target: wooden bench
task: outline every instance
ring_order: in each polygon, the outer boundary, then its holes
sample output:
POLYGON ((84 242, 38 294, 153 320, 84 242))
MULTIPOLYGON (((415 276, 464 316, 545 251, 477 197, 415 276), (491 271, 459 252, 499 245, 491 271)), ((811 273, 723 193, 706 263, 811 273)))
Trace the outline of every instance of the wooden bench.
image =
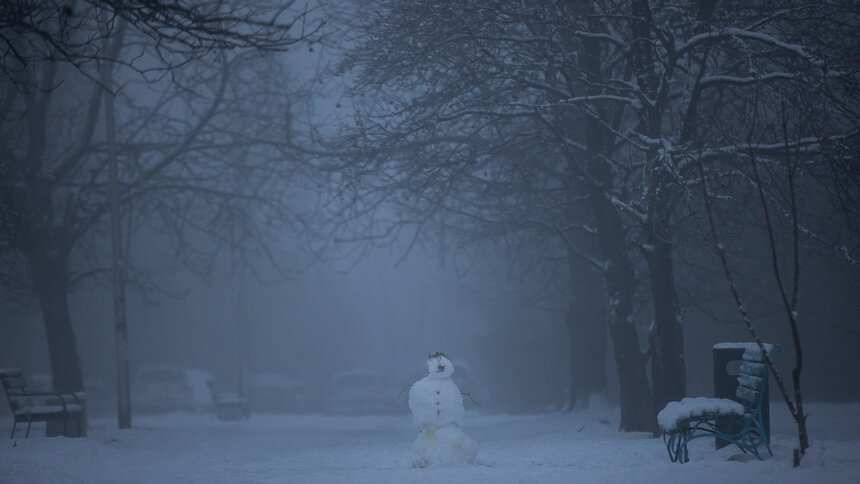
POLYGON ((61 422, 63 426, 63 435, 72 436, 84 436, 86 431, 82 427, 85 421, 84 408, 81 394, 66 394, 51 392, 37 392, 27 391, 22 371, 18 369, 0 369, 0 377, 6 397, 14 418, 11 439, 15 435, 17 424, 27 422, 27 428, 25 439, 29 437, 32 422, 61 422))
MULTIPOLYGON (((658 415, 658 420, 671 461, 682 463, 689 461, 687 445, 691 440, 701 437, 712 436, 734 445, 743 452, 750 454, 761 460, 759 448, 763 446, 769 454, 773 455, 770 447, 763 417, 763 397, 766 393, 769 367, 763 358, 760 348, 754 344, 749 344, 743 352, 743 358, 737 378, 736 400, 721 398, 685 398, 678 402, 669 402, 658 415)), ((766 345, 766 349, 770 355, 774 346, 766 345)))

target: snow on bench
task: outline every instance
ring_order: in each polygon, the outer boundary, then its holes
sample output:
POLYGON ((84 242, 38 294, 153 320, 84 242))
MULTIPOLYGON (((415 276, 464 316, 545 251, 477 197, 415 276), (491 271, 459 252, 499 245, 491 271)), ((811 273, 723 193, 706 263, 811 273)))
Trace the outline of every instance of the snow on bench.
MULTIPOLYGON (((689 461, 687 445, 689 441, 699 437, 712 436, 717 438, 717 442, 727 442, 733 444, 745 453, 749 453, 761 460, 758 447, 763 444, 769 454, 773 455, 768 440, 766 425, 763 415, 764 402, 762 396, 767 392, 767 377, 769 358, 777 355, 781 349, 778 345, 746 342, 742 343, 721 343, 714 345, 715 363, 720 365, 742 359, 738 369, 735 395, 739 401, 722 398, 685 398, 678 402, 669 402, 658 415, 658 423, 663 431, 663 438, 671 461, 683 463, 689 461), (731 357, 725 362, 723 356, 731 357)), ((727 366, 724 370, 730 374, 734 373, 727 366)))
POLYGON ((744 416, 744 405, 729 399, 719 398, 697 397, 687 397, 678 402, 677 401, 668 403, 658 414, 658 423, 664 432, 671 432, 675 431, 679 423, 694 416, 707 415, 721 416, 734 415, 744 416))
POLYGON ((76 404, 56 405, 52 405, 36 405, 20 408, 13 411, 13 414, 17 416, 21 415, 25 416, 33 414, 55 414, 80 412, 83 410, 83 406, 76 404))
MULTIPOLYGON (((2 368, 0 372, 0 384, 3 388, 6 395, 8 404, 14 418, 11 438, 14 438, 17 424, 27 422, 27 428, 25 438, 29 437, 30 428, 33 422, 61 422, 64 430, 56 433, 71 437, 82 437, 86 435, 86 417, 84 407, 85 397, 84 392, 68 393, 26 391, 23 370, 12 368, 2 368)), ((48 436, 53 435, 50 424, 47 431, 48 436)))

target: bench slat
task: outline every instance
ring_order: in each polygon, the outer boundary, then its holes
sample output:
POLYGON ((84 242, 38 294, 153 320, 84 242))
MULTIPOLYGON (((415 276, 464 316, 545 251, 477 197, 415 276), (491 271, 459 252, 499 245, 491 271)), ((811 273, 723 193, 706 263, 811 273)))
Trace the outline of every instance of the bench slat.
POLYGON ((25 382, 23 376, 4 376, 2 378, 3 386, 6 391, 17 392, 23 392, 25 386, 25 382))
POLYGON ((750 403, 757 403, 758 399, 759 392, 751 389, 744 386, 739 386, 737 389, 736 394, 739 399, 746 401, 750 403))
POLYGON ((747 361, 743 361, 740 366, 740 373, 746 374, 750 375, 764 377, 767 373, 767 365, 763 363, 756 363, 747 361))
POLYGON ((82 406, 75 404, 68 404, 65 409, 60 405, 38 405, 27 407, 23 407, 13 412, 16 415, 28 415, 32 416, 39 415, 49 415, 53 414, 62 415, 68 413, 70 414, 82 411, 82 406))
POLYGON ((743 386, 749 388, 753 390, 759 390, 762 385, 762 379, 761 377, 745 374, 740 374, 737 378, 738 383, 743 386))

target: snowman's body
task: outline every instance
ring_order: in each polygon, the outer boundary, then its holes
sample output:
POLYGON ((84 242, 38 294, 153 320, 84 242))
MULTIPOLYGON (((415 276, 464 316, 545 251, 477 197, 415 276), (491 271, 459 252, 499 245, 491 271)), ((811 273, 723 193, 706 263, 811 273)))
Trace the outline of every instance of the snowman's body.
POLYGON ((421 467, 432 465, 451 465, 474 462, 477 454, 477 444, 462 431, 465 412, 460 390, 450 377, 454 370, 453 365, 444 355, 432 356, 428 361, 428 375, 412 385, 409 394, 409 405, 413 415, 413 422, 419 429, 419 434, 414 444, 415 458, 414 465, 421 467))

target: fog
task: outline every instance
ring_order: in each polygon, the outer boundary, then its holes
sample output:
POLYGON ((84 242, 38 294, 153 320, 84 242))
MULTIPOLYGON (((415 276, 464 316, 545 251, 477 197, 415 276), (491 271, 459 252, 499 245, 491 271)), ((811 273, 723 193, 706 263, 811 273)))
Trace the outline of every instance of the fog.
MULTIPOLYGON (((263 283, 241 268, 234 273, 223 267, 207 279, 178 269, 161 282, 173 295, 159 297, 154 305, 131 293, 128 304, 129 347, 132 381, 141 369, 162 365, 207 370, 222 388, 239 389, 241 379, 272 373, 301 381, 321 400, 332 390, 332 376, 351 369, 375 374, 388 392, 380 398, 393 400, 387 411, 408 412, 404 388, 425 374, 426 354, 442 350, 470 373, 462 389, 473 397, 466 407, 491 413, 559 411, 567 403, 569 358, 562 298, 536 301, 527 285, 508 279, 504 263, 484 261, 464 271, 419 249, 401 261, 402 253, 381 249, 353 264, 317 264, 287 280, 263 283)), ((823 274, 807 289, 817 327, 803 336, 807 358, 807 393, 811 400, 839 401, 860 399, 854 382, 860 373, 856 349, 860 341, 850 319, 860 312, 854 286, 833 287, 829 274, 823 274)), ((101 414, 115 412, 115 336, 110 291, 103 287, 89 287, 73 295, 71 307, 86 383, 113 402, 95 407, 101 414)), ((712 393, 711 345, 726 341, 748 341, 748 333, 739 320, 716 320, 697 309, 689 304, 685 318, 690 394, 706 395, 712 393)), ((20 366, 30 375, 50 375, 50 365, 39 311, 12 309, 3 312, 2 366, 20 366)), ((617 398, 617 382, 610 352, 607 356, 607 397, 617 398)), ((787 349, 791 343, 778 321, 762 328, 787 349)), ((791 357, 784 352, 779 366, 790 369, 791 357)))
MULTIPOLYGON (((468 383, 482 388, 463 387, 481 407, 494 412, 557 409, 562 405, 566 388, 567 357, 564 342, 556 336, 564 329, 560 314, 539 307, 528 308, 526 299, 516 293, 516 284, 505 282, 504 273, 479 274, 479 267, 464 275, 427 254, 412 254, 398 265, 399 254, 380 250, 351 267, 317 265, 287 281, 262 283, 246 272, 231 274, 225 269, 208 279, 196 277, 178 269, 164 284, 181 296, 163 296, 152 306, 131 294, 128 305, 129 350, 132 378, 143 368, 164 365, 208 370, 218 383, 237 390, 242 367, 246 369, 245 378, 274 373, 304 381, 314 393, 330 391, 332 374, 350 370, 371 371, 392 391, 401 412, 409 412, 403 389, 426 373, 426 355, 441 350, 472 373, 468 383), (493 401, 485 400, 492 386, 493 401)), ((73 296, 71 303, 86 382, 113 387, 115 379, 114 326, 110 292, 102 288, 90 288, 73 296)), ((51 372, 39 312, 4 312, 3 364, 22 366, 29 374, 51 372)))
MULTIPOLYGON (((595 397, 621 407, 621 430, 653 431, 656 412, 669 400, 713 394, 713 344, 760 340, 782 347, 773 363, 788 384, 798 359, 793 329, 802 343, 804 396, 809 401, 860 401, 860 331, 856 71, 839 38, 807 39, 808 17, 790 17, 780 29, 714 34, 715 56, 692 56, 703 36, 690 26, 703 16, 654 5, 672 43, 631 60, 625 46, 641 43, 640 33, 615 14, 592 26, 595 5, 571 7, 561 18, 554 8, 493 16, 472 1, 453 14, 423 1, 417 14, 408 2, 384 2, 387 10, 343 14, 333 7, 295 14, 309 27, 289 40, 265 30, 227 32, 200 40, 202 48, 163 48, 176 38, 132 24, 126 42, 110 28, 102 42, 116 42, 117 57, 84 49, 78 62, 37 51, 29 62, 4 64, 2 138, 0 367, 22 368, 33 384, 64 391, 86 390, 92 413, 117 414, 117 346, 111 269, 125 291, 132 408, 138 411, 144 372, 155 367, 205 371, 218 392, 250 399, 251 412, 364 414, 359 404, 333 409, 347 373, 360 374, 373 389, 374 413, 408 413, 406 390, 426 373, 427 354, 441 350, 453 361, 468 410, 490 414, 563 412, 587 407, 595 397), (274 376, 305 398, 302 408, 255 403, 254 385, 274 376), (453 36, 448 28, 469 32, 478 25, 489 37, 453 36), (544 32, 541 14, 563 34, 544 32), (675 58, 675 38, 689 41, 675 58), (608 45, 598 48, 582 38, 603 39, 608 45)), ((720 6, 722 28, 735 29, 732 7, 720 6)), ((102 32, 95 13, 76 28, 102 32)), ((770 18, 770 7, 756 4, 754 17, 770 18)), ((841 18, 834 6, 821 20, 841 18)))

